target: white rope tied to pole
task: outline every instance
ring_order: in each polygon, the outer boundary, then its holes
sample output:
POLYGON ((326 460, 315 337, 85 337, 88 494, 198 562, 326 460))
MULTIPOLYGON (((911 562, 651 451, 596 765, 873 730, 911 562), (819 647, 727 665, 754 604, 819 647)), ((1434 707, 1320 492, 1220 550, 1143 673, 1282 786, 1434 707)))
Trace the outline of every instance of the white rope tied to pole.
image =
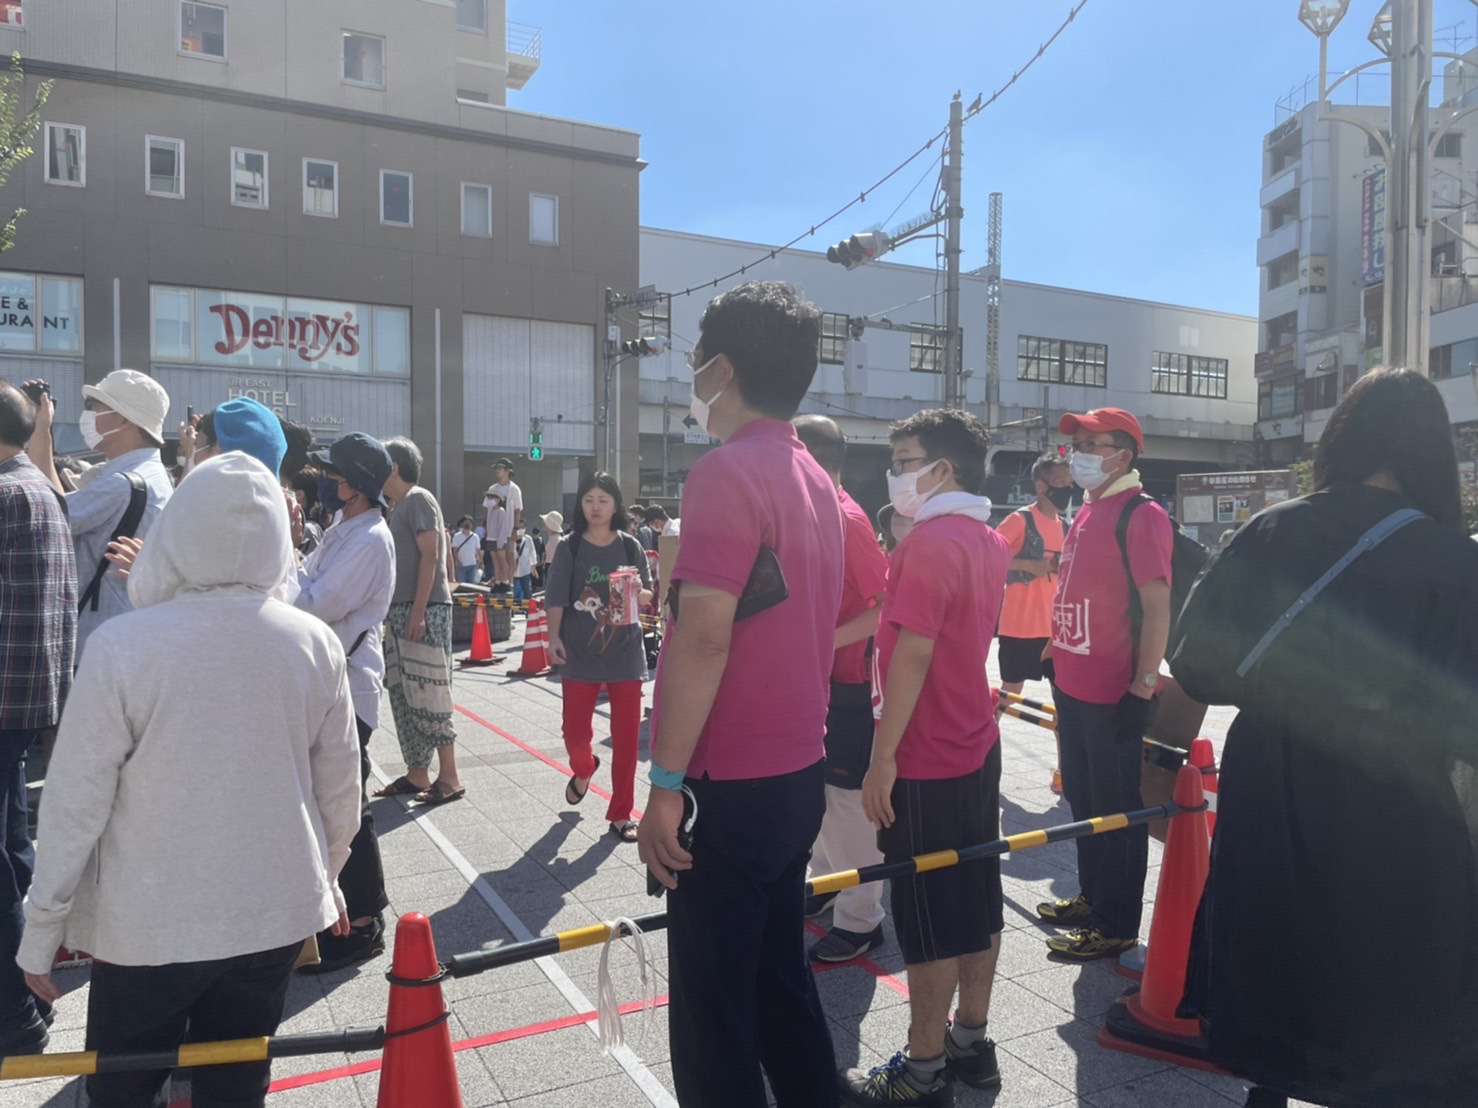
POLYGON ((599 963, 597 1000, 598 1036, 603 1054, 609 1056, 614 1050, 626 1045, 620 1001, 609 970, 609 953, 616 940, 626 938, 622 934, 623 928, 630 932, 631 945, 636 953, 642 992, 642 1026, 641 1037, 637 1044, 638 1049, 644 1045, 649 1028, 651 1012, 655 1009, 654 982, 648 971, 648 958, 643 933, 634 921, 626 916, 605 923, 610 932, 602 950, 599 963))

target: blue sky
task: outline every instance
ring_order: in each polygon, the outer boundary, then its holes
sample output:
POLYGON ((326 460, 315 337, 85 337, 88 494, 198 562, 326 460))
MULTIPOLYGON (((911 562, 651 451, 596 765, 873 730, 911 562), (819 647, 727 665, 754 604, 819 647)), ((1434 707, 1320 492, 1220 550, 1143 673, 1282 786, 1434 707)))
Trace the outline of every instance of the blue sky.
MULTIPOLYGON (((1029 58, 1069 12, 1074 0, 652 0, 641 3, 509 0, 509 18, 543 27, 543 63, 524 91, 509 93, 510 107, 624 127, 642 134, 641 219, 645 225, 772 244, 786 242, 877 180, 946 124, 950 95, 993 91, 1029 58)), ((1317 69, 1317 42, 1296 20, 1297 0, 1090 0, 1076 20, 1016 86, 966 126, 964 146, 964 266, 985 264, 988 193, 1004 193, 1003 273, 1010 278, 1255 315, 1261 140, 1275 124, 1274 103, 1317 69)), ((924 157, 803 245, 820 248, 856 230, 893 225, 927 209, 935 181, 924 157)), ((1337 72, 1376 55, 1364 38, 1381 0, 1356 0, 1331 42, 1331 70, 1337 72)), ((1469 0, 1435 0, 1435 26, 1473 34, 1477 10, 1469 0)), ((894 259, 933 265, 934 246, 916 243, 894 259)))

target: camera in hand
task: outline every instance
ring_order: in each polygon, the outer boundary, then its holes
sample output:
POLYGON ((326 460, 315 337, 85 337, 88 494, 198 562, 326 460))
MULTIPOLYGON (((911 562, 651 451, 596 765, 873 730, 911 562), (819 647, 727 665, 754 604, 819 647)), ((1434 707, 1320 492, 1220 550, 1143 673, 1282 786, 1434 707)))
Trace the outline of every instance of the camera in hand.
POLYGON ((21 386, 22 391, 31 399, 34 404, 39 405, 43 395, 52 395, 48 382, 38 380, 26 383, 21 386))

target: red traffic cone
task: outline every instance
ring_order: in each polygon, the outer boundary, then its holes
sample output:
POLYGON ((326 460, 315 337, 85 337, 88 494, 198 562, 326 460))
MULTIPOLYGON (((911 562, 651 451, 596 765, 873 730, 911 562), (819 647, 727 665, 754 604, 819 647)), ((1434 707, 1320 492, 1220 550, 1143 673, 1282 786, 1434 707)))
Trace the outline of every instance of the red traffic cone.
POLYGON ((548 672, 551 667, 547 648, 547 617, 536 599, 530 599, 525 634, 525 642, 520 665, 513 673, 519 676, 535 676, 548 672))
MULTIPOLYGON (((1170 821, 1141 986, 1125 1000, 1112 1006, 1097 1039, 1102 1046, 1203 1068, 1214 1068, 1208 1061, 1199 1021, 1176 1016, 1184 992, 1192 928, 1209 869, 1209 844, 1202 811, 1184 811, 1170 821)), ((1200 809, 1203 799, 1201 770, 1188 764, 1179 769, 1174 794, 1175 803, 1185 809, 1200 809)))
POLYGON ((397 924, 386 1027, 387 1036, 380 1073, 377 1108, 462 1108, 462 1102, 441 985, 401 984, 436 979, 441 971, 428 918, 417 911, 402 916, 397 924))
POLYGON ((479 594, 476 602, 474 616, 472 642, 468 657, 461 662, 462 666, 480 666, 494 664, 494 659, 487 615, 485 598, 479 594))
POLYGON ((1211 742, 1208 738, 1200 737, 1193 740, 1186 763, 1199 769, 1202 775, 1202 785, 1205 801, 1207 805, 1206 818, 1208 835, 1213 834, 1217 817, 1217 805, 1219 770, 1215 762, 1214 752, 1211 742))

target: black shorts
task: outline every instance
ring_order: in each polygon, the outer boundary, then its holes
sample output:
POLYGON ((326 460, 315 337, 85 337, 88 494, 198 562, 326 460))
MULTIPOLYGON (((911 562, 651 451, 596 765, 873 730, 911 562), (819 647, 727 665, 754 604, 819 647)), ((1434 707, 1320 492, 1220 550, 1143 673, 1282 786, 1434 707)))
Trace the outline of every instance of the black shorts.
POLYGON ((1036 638, 1015 638, 1000 636, 998 640, 998 664, 1002 683, 1018 683, 1030 680, 1042 680, 1044 676, 1041 656, 1049 641, 1048 637, 1036 638))
MULTIPOLYGON (((993 936, 1004 928, 1003 901, 999 858, 990 858, 891 881, 890 907, 899 946, 907 964, 916 965, 990 950, 993 936)), ((979 844, 999 838, 1001 750, 997 741, 979 770, 961 777, 929 780, 899 779, 892 792, 895 824, 878 832, 878 846, 887 862, 901 861, 920 854, 979 844)))

